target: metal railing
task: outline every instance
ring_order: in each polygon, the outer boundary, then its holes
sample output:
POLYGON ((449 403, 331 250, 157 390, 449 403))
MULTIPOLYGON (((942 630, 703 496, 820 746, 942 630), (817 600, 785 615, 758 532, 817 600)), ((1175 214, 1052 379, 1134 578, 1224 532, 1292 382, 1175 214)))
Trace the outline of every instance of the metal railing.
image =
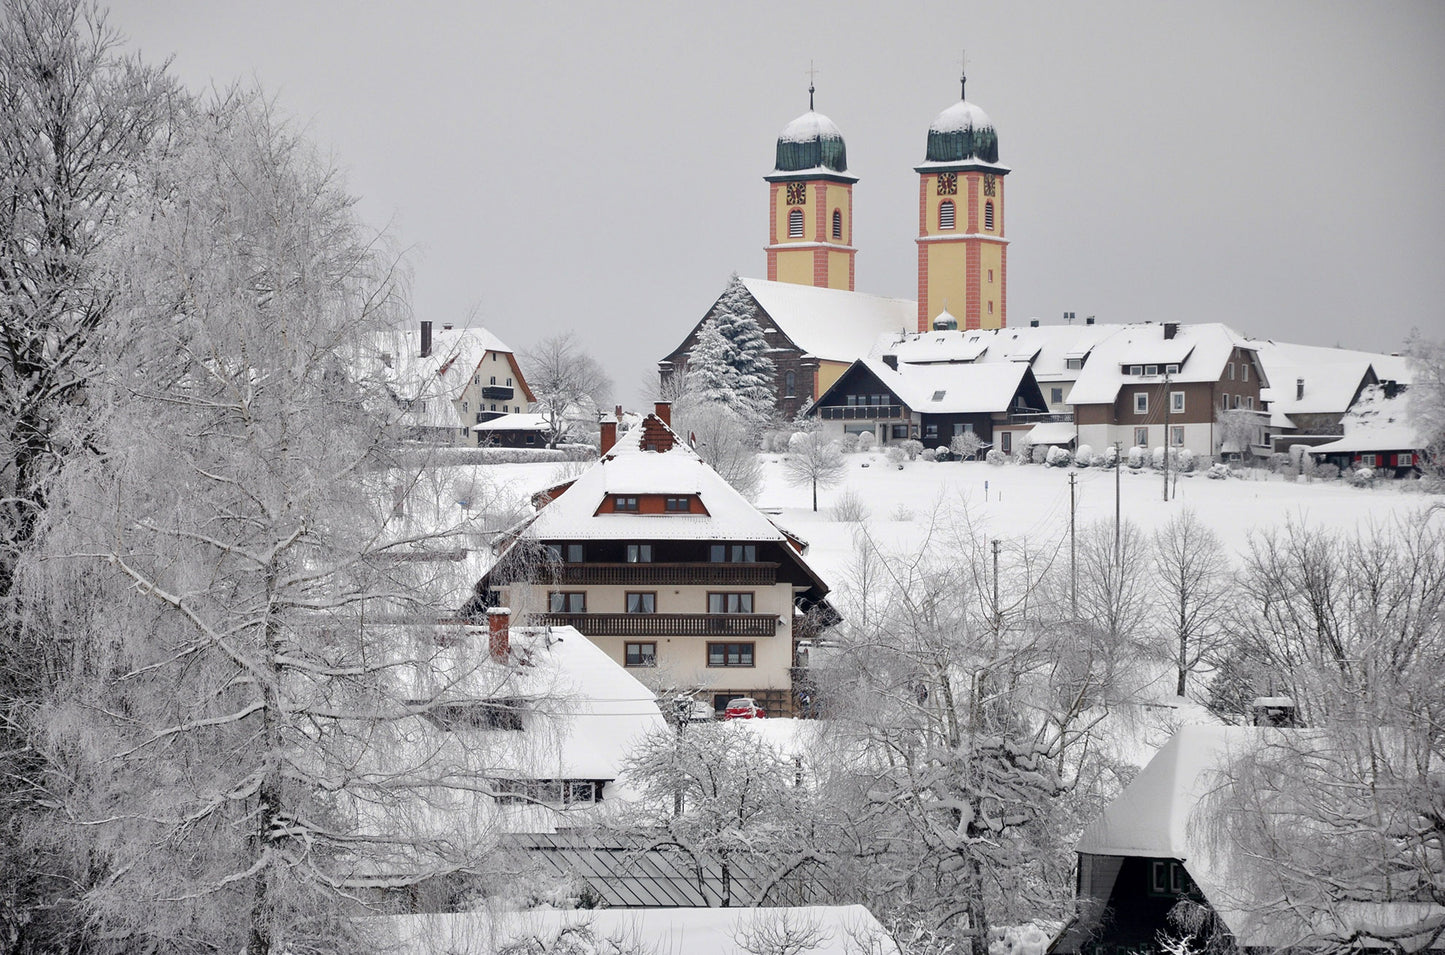
POLYGON ((772 586, 777 580, 778 563, 733 563, 690 562, 686 563, 593 563, 558 566, 541 570, 541 575, 561 584, 590 585, 677 585, 772 586))
POLYGON ((896 419, 906 417, 904 405, 865 405, 845 406, 823 406, 817 410, 824 420, 859 420, 896 419))
POLYGON ((659 613, 648 614, 604 613, 545 613, 532 615, 532 623, 545 626, 572 626, 585 636, 640 636, 773 637, 781 624, 781 618, 774 614, 681 614, 659 613))

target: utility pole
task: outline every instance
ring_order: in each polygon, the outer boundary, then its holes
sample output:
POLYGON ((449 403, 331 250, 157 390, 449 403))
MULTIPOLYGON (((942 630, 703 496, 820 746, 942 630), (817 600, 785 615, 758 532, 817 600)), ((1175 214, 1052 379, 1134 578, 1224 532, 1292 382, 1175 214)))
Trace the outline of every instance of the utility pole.
POLYGON ((1170 452, 1172 446, 1170 428, 1170 417, 1172 402, 1169 387, 1170 383, 1167 371, 1165 373, 1163 394, 1164 402, 1164 435, 1165 441, 1164 448, 1165 452, 1164 467, 1163 500, 1168 503, 1169 496, 1170 452))
POLYGON ((1072 615, 1076 621, 1078 617, 1077 598, 1076 532, 1075 527, 1076 503, 1076 484, 1077 472, 1071 470, 1069 474, 1070 494, 1070 559, 1071 581, 1071 603, 1072 615))

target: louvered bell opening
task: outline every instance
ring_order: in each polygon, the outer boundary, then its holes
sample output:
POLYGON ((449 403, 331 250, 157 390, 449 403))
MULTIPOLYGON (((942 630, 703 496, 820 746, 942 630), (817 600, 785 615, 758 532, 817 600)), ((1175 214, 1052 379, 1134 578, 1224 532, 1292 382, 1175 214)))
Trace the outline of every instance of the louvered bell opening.
POLYGON ((795 209, 789 212, 789 222, 788 233, 790 238, 799 238, 803 237, 804 231, 804 225, 803 214, 801 210, 795 209))
POLYGON ((939 226, 940 230, 953 230, 955 227, 955 207, 953 201, 945 201, 940 205, 939 214, 939 226))

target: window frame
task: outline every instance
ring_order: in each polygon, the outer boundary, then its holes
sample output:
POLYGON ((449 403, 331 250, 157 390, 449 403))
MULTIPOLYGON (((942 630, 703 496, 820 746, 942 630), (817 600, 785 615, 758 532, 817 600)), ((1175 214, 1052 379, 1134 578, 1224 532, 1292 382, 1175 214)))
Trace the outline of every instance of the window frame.
POLYGON ((1181 391, 1170 391, 1170 409, 1171 413, 1183 413, 1186 407, 1185 392, 1181 391))
POLYGON ((664 511, 667 513, 686 513, 690 512, 690 497, 686 496, 677 496, 673 495, 664 497, 664 511))
POLYGON ((631 668, 655 668, 657 664, 656 641, 630 641, 624 643, 624 666, 631 668), (650 653, 646 649, 650 647, 650 653))
POLYGON ((1136 415, 1147 415, 1149 412, 1148 392, 1133 392, 1133 413, 1136 415))
POLYGON ((839 241, 843 241, 842 214, 840 209, 835 208, 832 213, 832 229, 831 234, 833 239, 839 241))
POLYGON ((625 562, 632 564, 654 562, 654 545, 650 543, 628 543, 625 549, 625 562))
POLYGON ((756 653, 755 642, 707 642, 705 651, 707 668, 756 668, 756 653), (727 662, 735 656, 738 662, 727 662), (716 658, 722 662, 714 662, 716 658))
POLYGON ((622 495, 614 494, 612 497, 613 511, 619 513, 638 513, 640 509, 640 503, 638 495, 622 495))
POLYGON ((1133 446, 1147 448, 1148 446, 1148 434, 1149 430, 1147 426, 1134 428, 1134 442, 1133 446))
POLYGON ((753 544, 714 543, 709 545, 709 563, 757 563, 757 545, 753 544))
POLYGON ((656 613, 657 597, 657 591, 624 591, 624 613, 643 615, 656 613), (639 605, 645 606, 647 609, 634 609, 634 598, 638 598, 639 605))
POLYGON ((784 373, 784 389, 785 393, 783 397, 791 398, 796 396, 796 373, 790 370, 784 373))
POLYGON ((548 612, 554 614, 565 614, 570 615, 587 613, 587 591, 548 591, 548 612), (575 608, 576 604, 580 604, 580 609, 575 608), (559 602, 558 597, 562 606, 558 606, 559 602))
POLYGON ((747 591, 709 591, 706 598, 707 614, 755 614, 756 598, 755 592, 747 591), (714 609, 715 598, 722 598, 723 609, 714 609), (740 608, 745 604, 747 609, 728 609, 728 605, 735 604, 740 608))
POLYGON ((1183 426, 1171 426, 1171 446, 1176 447, 1183 447, 1185 442, 1185 430, 1183 426))
POLYGON ((984 212, 984 230, 990 232, 995 231, 995 212, 993 200, 985 201, 984 212))

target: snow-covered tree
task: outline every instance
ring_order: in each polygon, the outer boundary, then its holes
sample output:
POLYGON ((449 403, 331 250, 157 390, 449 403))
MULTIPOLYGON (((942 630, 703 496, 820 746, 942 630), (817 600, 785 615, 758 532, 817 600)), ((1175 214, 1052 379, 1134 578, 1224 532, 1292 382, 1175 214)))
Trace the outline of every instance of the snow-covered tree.
POLYGON ((693 443, 694 449, 705 462, 746 498, 753 499, 760 489, 763 476, 762 466, 758 456, 758 444, 751 428, 726 404, 690 397, 673 405, 672 416, 674 430, 693 443))
POLYGON ((114 306, 118 291, 110 264, 132 192, 144 177, 147 158, 164 152, 174 88, 166 74, 120 54, 117 36, 94 6, 79 0, 5 0, 0 5, 0 754, 0 936, 6 949, 43 951, 77 931, 72 874, 38 856, 19 834, 45 799, 46 764, 30 741, 35 716, 53 694, 56 675, 70 656, 63 634, 37 632, 28 624, 28 609, 17 587, 16 568, 28 556, 47 511, 54 475, 72 458, 89 454, 100 407, 87 397, 91 380, 98 372, 97 347, 115 333, 114 306))
POLYGON ((796 432, 789 444, 789 450, 783 461, 784 474, 789 483, 795 485, 810 485, 812 490, 812 509, 816 512, 818 508, 817 492, 820 486, 825 488, 834 486, 842 480, 846 466, 846 461, 837 443, 817 431, 796 432))
POLYGON ((1200 521, 1192 510, 1186 509, 1153 533, 1154 582, 1165 611, 1161 626, 1175 648, 1176 694, 1185 695, 1188 676, 1221 648, 1228 602, 1229 579, 1225 567, 1225 555, 1217 535, 1200 521))
POLYGON ((687 365, 696 379, 694 386, 706 399, 727 404, 743 419, 760 428, 773 415, 776 396, 774 380, 775 368, 765 336, 755 317, 756 305, 739 277, 734 273, 727 287, 700 330, 696 342, 688 357, 687 365))
POLYGON ((355 948, 356 907, 389 891, 483 871, 491 833, 476 794, 489 776, 484 755, 459 734, 437 732, 424 717, 438 706, 485 700, 505 671, 439 619, 465 590, 450 555, 467 541, 460 529, 406 504, 424 477, 416 461, 393 455, 403 432, 367 344, 405 315, 394 267, 358 223, 332 172, 275 119, 270 103, 238 93, 191 112, 167 161, 152 167, 117 280, 119 334, 107 336, 102 375, 89 381, 86 399, 105 411, 91 457, 70 462, 54 479, 38 554, 21 567, 34 628, 67 638, 67 658, 34 740, 54 769, 45 779, 48 815, 26 830, 26 843, 71 864, 78 875, 75 924, 119 950, 331 953, 355 948))
POLYGON ((536 401, 536 411, 544 415, 548 428, 548 447, 553 448, 566 439, 570 432, 580 427, 594 427, 598 407, 606 402, 613 384, 600 364, 583 350, 574 332, 569 331, 547 337, 519 356, 536 401))
POLYGON ((983 446, 985 444, 974 431, 966 431, 953 437, 950 442, 949 447, 950 452, 961 459, 972 460, 983 446))
POLYGON ((1226 448, 1231 452, 1240 454, 1243 459, 1247 461, 1253 457, 1253 448, 1259 441, 1261 423, 1264 419, 1254 411, 1241 408, 1226 409, 1221 406, 1215 410, 1214 432, 1216 451, 1223 452, 1226 448))
POLYGON ((1423 444, 1422 450, 1427 454, 1424 464, 1438 476, 1445 475, 1445 341, 1428 339, 1413 332, 1406 344, 1406 353, 1410 356, 1413 378, 1406 395, 1411 422, 1423 444))

